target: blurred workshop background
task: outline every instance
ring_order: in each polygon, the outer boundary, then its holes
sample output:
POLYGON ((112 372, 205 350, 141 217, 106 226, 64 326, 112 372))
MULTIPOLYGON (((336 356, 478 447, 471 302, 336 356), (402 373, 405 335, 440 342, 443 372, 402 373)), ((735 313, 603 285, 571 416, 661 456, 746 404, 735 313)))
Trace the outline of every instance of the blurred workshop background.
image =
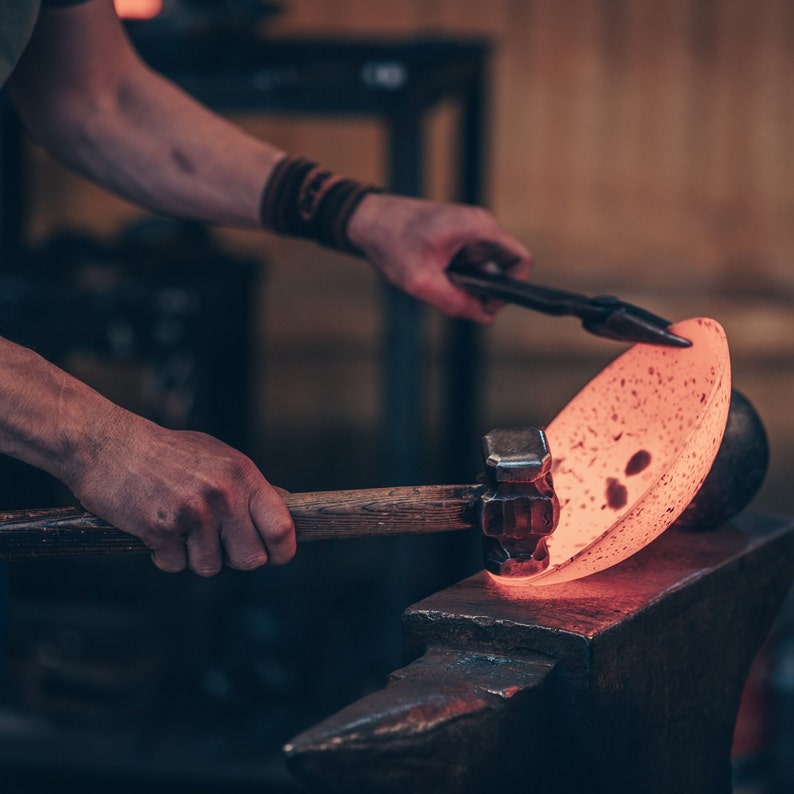
MULTIPOLYGON (((709 315, 724 324, 731 348, 735 386, 753 401, 767 428, 771 450, 770 473, 753 509, 794 513, 790 475, 794 457, 794 155, 794 6, 786 0, 401 0, 287 0, 283 2, 163 0, 154 19, 129 21, 130 34, 150 61, 257 135, 347 175, 438 198, 481 201, 534 252, 536 281, 590 294, 613 293, 673 320, 709 315)), ((2 333, 19 334, 118 402, 169 424, 206 429, 245 449, 273 482, 295 492, 477 477, 480 435, 492 427, 548 423, 568 399, 623 348, 585 333, 577 322, 508 308, 493 328, 476 334, 390 297, 366 263, 307 244, 260 234, 179 224, 147 215, 68 172, 25 139, 5 105, 2 135, 2 333), (393 340, 408 323, 411 341, 393 340)), ((16 791, 97 790, 292 791, 278 747, 298 731, 371 689, 400 663, 399 614, 405 605, 476 570, 475 539, 465 538, 451 554, 450 540, 356 541, 303 549, 289 568, 242 575, 227 571, 213 580, 160 574, 142 557, 10 564, 11 622, 6 636, 0 729, 0 773, 16 791)), ((736 743, 737 791, 794 791, 794 608, 787 606, 756 669, 736 743)), ((1 490, 4 509, 69 503, 54 483, 3 461, 1 490)))

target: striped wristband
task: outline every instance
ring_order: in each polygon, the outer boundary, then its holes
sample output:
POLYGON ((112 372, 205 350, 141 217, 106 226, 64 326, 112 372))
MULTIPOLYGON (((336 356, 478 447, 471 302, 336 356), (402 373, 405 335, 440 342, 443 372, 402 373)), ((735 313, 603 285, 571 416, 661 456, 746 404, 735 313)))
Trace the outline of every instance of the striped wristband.
POLYGON ((361 251, 350 242, 347 233, 348 223, 355 210, 366 195, 381 191, 375 186, 339 176, 304 158, 288 156, 277 163, 263 191, 260 208, 260 222, 263 227, 281 234, 311 239, 329 247, 349 253, 361 255, 361 251))

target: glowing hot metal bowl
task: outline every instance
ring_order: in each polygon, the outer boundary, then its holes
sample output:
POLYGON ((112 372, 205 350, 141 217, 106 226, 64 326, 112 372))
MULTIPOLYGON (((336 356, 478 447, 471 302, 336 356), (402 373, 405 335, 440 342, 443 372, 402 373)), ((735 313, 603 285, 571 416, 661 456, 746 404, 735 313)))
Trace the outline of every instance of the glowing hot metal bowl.
POLYGON ((638 551, 667 529, 689 505, 712 466, 725 430, 731 395, 730 359, 725 332, 715 320, 700 318, 674 324, 670 330, 693 341, 691 348, 676 348, 639 344, 632 347, 596 376, 557 416, 545 431, 554 462, 554 487, 560 501, 560 521, 548 544, 550 562, 546 570, 520 581, 544 586, 586 576, 614 565, 638 551))

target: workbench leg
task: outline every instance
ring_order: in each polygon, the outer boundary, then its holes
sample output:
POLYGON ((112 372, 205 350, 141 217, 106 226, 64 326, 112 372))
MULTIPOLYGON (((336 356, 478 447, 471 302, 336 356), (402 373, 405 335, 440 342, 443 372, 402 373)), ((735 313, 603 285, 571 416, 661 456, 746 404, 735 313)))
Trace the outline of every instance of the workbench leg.
MULTIPOLYGON (((466 482, 479 471, 480 450, 471 440, 479 438, 491 428, 481 425, 483 360, 483 333, 480 327, 468 321, 450 320, 447 328, 444 407, 445 424, 442 446, 444 454, 442 479, 449 482, 466 482)), ((480 62, 477 77, 471 81, 467 90, 461 99, 459 133, 459 159, 457 165, 457 199, 466 204, 485 205, 484 182, 486 139, 486 95, 487 77, 485 64, 480 62)))
MULTIPOLYGON (((422 466, 424 442, 423 386, 425 382, 424 349, 425 311, 418 301, 393 287, 387 285, 384 293, 385 315, 382 430, 386 460, 385 480, 392 485, 418 484, 424 481, 422 466)), ((421 118, 413 113, 392 120, 388 128, 388 183, 391 190, 402 195, 421 196, 423 192, 424 149, 422 139, 421 118)))

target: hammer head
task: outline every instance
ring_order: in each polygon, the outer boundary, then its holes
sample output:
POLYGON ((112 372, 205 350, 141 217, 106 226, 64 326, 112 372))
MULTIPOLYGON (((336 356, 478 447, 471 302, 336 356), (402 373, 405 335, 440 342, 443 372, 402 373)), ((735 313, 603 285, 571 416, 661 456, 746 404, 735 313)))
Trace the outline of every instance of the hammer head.
POLYGON ((484 559, 486 570, 500 577, 526 577, 544 570, 549 564, 547 541, 559 522, 559 502, 553 488, 551 469, 552 461, 544 432, 537 427, 493 430, 484 436, 483 445, 488 491, 481 500, 481 525, 484 535, 484 559))

